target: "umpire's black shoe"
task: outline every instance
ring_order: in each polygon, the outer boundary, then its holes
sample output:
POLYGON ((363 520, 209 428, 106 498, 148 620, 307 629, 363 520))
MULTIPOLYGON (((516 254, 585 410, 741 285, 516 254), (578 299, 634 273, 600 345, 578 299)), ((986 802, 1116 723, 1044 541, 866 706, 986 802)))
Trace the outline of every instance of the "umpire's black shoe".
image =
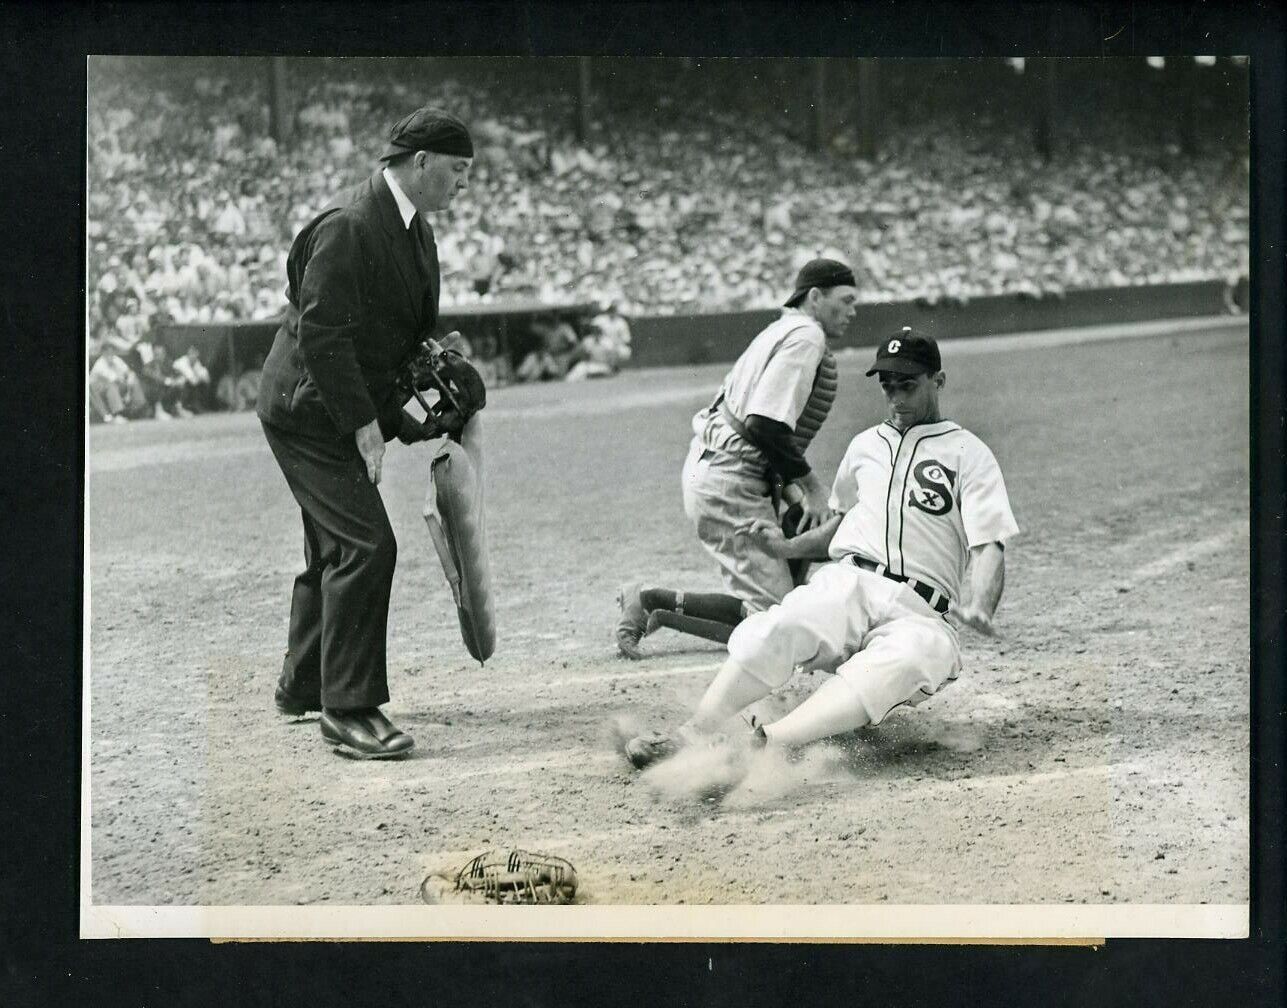
POLYGON ((303 717, 310 713, 320 712, 323 708, 320 699, 312 701, 304 701, 284 691, 279 684, 275 690, 274 701, 275 707, 279 714, 291 717, 303 717))
POLYGON ((354 710, 323 709, 320 721, 321 734, 327 742, 338 747, 347 755, 364 759, 382 759, 397 758, 407 755, 414 746, 414 739, 395 727, 377 707, 354 710))

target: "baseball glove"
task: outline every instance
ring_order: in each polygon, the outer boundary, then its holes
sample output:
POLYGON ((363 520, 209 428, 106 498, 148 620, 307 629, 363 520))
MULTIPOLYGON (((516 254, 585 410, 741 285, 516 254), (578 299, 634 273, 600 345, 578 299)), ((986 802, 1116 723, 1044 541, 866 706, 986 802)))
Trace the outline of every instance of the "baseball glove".
POLYGON ((426 421, 458 441, 461 430, 471 417, 486 406, 486 387, 480 375, 464 356, 454 350, 446 349, 431 338, 426 338, 404 371, 404 391, 415 396, 427 413, 426 421), (435 390, 439 397, 431 405, 421 393, 435 390))
POLYGON ((568 860, 551 855, 515 849, 508 851, 491 850, 477 856, 456 872, 433 873, 426 877, 419 888, 424 903, 494 904, 505 905, 560 905, 574 903, 578 882, 575 870, 568 860))

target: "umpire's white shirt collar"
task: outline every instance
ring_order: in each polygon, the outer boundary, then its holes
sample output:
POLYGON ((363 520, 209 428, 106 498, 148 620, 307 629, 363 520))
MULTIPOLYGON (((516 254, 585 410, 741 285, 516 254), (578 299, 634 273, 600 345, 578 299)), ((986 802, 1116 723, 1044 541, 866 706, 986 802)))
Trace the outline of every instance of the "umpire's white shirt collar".
POLYGON ((405 228, 409 229, 417 211, 415 207, 397 182, 395 177, 386 166, 382 172, 383 177, 389 187, 394 198, 405 228))

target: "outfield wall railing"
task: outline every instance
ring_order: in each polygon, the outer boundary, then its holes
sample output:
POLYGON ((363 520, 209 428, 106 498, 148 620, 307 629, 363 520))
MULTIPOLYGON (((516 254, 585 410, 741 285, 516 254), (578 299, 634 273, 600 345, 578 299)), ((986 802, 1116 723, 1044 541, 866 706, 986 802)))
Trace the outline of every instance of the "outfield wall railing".
MULTIPOLYGON (((1172 318, 1219 315, 1226 312, 1226 285, 1218 280, 1153 286, 1074 290, 1060 296, 1033 297, 1014 295, 977 298, 964 303, 928 303, 923 301, 861 304, 846 335, 834 343, 834 348, 874 346, 907 324, 935 338, 959 338, 1172 318)), ((630 319, 634 351, 631 366, 648 367, 733 361, 756 333, 778 316, 776 309, 701 316, 638 317, 630 319)))
MULTIPOLYGON (((1074 290, 1058 296, 1007 295, 933 304, 923 301, 859 304, 854 322, 835 348, 873 346, 906 324, 937 338, 958 338, 1173 318, 1221 315, 1229 310, 1228 287, 1218 280, 1163 285, 1074 290)), ((736 359, 749 340, 778 314, 772 309, 731 313, 630 317, 634 351, 629 366, 637 368, 729 362, 736 359)), ((158 335, 173 357, 196 345, 215 379, 257 367, 271 345, 278 322, 262 322, 167 326, 158 335)), ((517 330, 523 325, 523 314, 498 304, 495 314, 517 330)), ((440 328, 445 331, 463 320, 444 308, 440 328)), ((474 321, 488 317, 487 306, 471 306, 468 315, 474 321)))

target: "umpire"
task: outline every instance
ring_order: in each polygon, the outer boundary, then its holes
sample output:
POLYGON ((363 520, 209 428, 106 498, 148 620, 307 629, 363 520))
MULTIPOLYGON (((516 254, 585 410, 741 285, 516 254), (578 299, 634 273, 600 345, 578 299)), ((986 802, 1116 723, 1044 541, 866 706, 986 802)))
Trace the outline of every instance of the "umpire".
POLYGON ((306 566, 293 585, 287 650, 274 700, 279 713, 295 717, 321 710, 320 729, 325 740, 362 759, 405 756, 415 743, 378 709, 389 699, 386 668, 386 626, 396 555, 395 538, 378 489, 386 441, 396 436, 407 445, 438 434, 403 409, 411 394, 404 374, 423 337, 432 334, 437 321, 440 283, 436 243, 423 214, 444 209, 467 184, 474 149, 467 127, 453 115, 422 107, 392 127, 380 169, 313 219, 294 239, 287 261, 289 307, 263 369, 257 410, 268 442, 302 513, 306 566))

